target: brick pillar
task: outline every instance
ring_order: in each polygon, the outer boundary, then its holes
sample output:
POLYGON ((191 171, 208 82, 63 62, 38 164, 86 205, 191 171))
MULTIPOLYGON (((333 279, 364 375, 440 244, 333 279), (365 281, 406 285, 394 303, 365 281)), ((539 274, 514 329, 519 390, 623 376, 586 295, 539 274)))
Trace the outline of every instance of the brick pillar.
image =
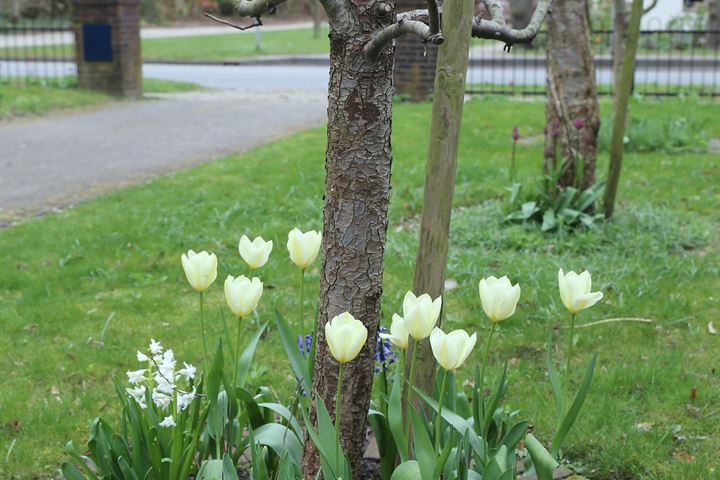
MULTIPOLYGON (((416 35, 406 34, 395 40, 394 82, 395 93, 408 98, 413 101, 425 101, 432 94, 434 83, 438 47, 430 43, 427 44, 426 55, 423 55, 426 47, 416 35)), ((396 0, 396 12, 402 12, 417 9, 426 8, 426 2, 422 0, 396 0)))
POLYGON ((128 97, 142 96, 142 62, 140 42, 140 0, 73 0, 73 27, 75 35, 76 57, 78 72, 78 85, 83 88, 102 90, 114 95, 128 97))

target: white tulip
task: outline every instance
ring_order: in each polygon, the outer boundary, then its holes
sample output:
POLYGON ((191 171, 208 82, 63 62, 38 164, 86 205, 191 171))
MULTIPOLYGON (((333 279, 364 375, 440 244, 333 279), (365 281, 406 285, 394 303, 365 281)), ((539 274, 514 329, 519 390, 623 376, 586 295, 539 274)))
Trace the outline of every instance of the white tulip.
POLYGON ((575 314, 580 311, 590 307, 603 298, 603 292, 591 292, 591 277, 589 271, 584 271, 578 275, 573 270, 564 275, 562 268, 558 273, 558 280, 561 299, 563 303, 570 313, 575 314))
POLYGON ((430 336, 430 341, 433 354, 440 365, 447 371, 452 371, 458 369, 465 361, 474 347, 477 338, 475 332, 471 337, 463 330, 456 330, 446 334, 440 328, 434 328, 430 336))
POLYGON ((300 269, 304 270, 313 264, 318 255, 321 246, 322 234, 313 230, 303 233, 297 227, 289 232, 287 246, 291 259, 300 269))
POLYGON ((404 326, 415 341, 420 341, 430 336, 438 320, 441 311, 442 303, 442 299, 440 296, 433 301, 428 294, 423 294, 417 297, 409 290, 404 297, 403 306, 403 314, 404 326))
POLYGON ((217 276, 217 259, 215 255, 204 251, 197 253, 190 249, 187 254, 183 254, 181 258, 183 267, 188 281, 193 288, 199 292, 205 291, 215 280, 217 276))
POLYGON ((257 269, 265 265, 272 250, 273 246, 272 240, 266 242, 262 237, 257 237, 251 242, 247 236, 243 235, 239 241, 238 250, 243 260, 249 265, 251 269, 257 269))
POLYGON ((256 276, 251 280, 244 276, 232 277, 229 274, 224 283, 224 290, 227 303, 230 308, 238 317, 243 318, 249 315, 256 309, 263 292, 263 284, 256 276))
POLYGON ((498 322, 506 319, 514 314, 521 292, 521 290, 518 284, 513 286, 506 275, 498 279, 492 276, 481 280, 479 284, 479 292, 483 309, 492 322, 498 322))
POLYGON ((347 363, 353 360, 359 353, 367 338, 368 332, 363 323, 356 319, 348 312, 336 316, 325 324, 325 335, 327 343, 331 353, 336 360, 341 363, 347 363))
POLYGON ((405 351, 408 347, 408 340, 409 334, 404 324, 404 319, 397 314, 393 314, 393 316, 389 334, 385 333, 379 333, 380 338, 388 340, 401 349, 405 351))

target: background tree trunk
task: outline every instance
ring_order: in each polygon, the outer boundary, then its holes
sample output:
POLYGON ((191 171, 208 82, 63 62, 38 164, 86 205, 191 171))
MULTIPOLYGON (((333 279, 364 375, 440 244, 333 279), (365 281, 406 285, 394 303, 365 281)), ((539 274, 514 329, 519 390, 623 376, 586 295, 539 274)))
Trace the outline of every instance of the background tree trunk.
POLYGON ((321 33, 321 6, 318 0, 309 0, 309 5, 313 22, 313 38, 319 38, 321 33))
POLYGON ((517 29, 523 29, 528 25, 534 11, 532 0, 510 0, 511 20, 512 28, 517 29))
MULTIPOLYGON (((364 0, 348 4, 356 20, 343 31, 330 27, 330 79, 328 91, 328 121, 322 267, 318 333, 313 389, 324 401, 330 412, 334 416, 334 400, 337 383, 338 365, 332 357, 325 341, 324 324, 336 315, 348 311, 368 328, 368 340, 356 359, 345 366, 343 385, 341 434, 343 446, 353 469, 357 472, 365 449, 366 423, 373 378, 373 366, 382 290, 383 256, 387 229, 391 166, 392 70, 392 45, 386 45, 377 62, 367 60, 363 54, 363 48, 373 32, 392 24, 395 12, 379 18, 370 7, 372 0, 364 0)), ((312 442, 306 438, 302 472, 308 478, 313 478, 320 467, 318 455, 312 442)), ((310 413, 315 422, 315 408, 310 413)))
POLYGON ((545 169, 549 174, 557 168, 562 170, 556 187, 564 187, 574 185, 584 189, 595 183, 595 171, 597 140, 600 122, 594 67, 590 41, 590 29, 587 13, 588 9, 584 0, 554 0, 548 20, 548 45, 547 50, 548 90, 546 108, 545 169), (576 169, 573 152, 577 153, 582 159, 582 173, 576 169), (582 128, 575 128, 576 119, 582 122, 582 128))
POLYGON ((708 7, 707 30, 711 31, 707 35, 707 48, 716 49, 720 48, 720 0, 709 0, 708 7))
POLYGON ((607 186, 605 191, 604 202, 605 217, 610 218, 613 213, 621 169, 624 146, 625 129, 631 91, 632 87, 639 36, 640 23, 642 15, 643 0, 633 0, 627 35, 627 44, 625 49, 619 86, 616 95, 616 107, 614 111, 613 128, 607 186))
MULTIPOLYGON (((443 294, 447 261, 450 225, 456 172, 456 165, 469 55, 471 23, 474 4, 473 0, 463 0, 445 4, 442 29, 446 37, 445 43, 439 47, 435 80, 430 136, 427 159, 419 244, 414 275, 413 290, 417 295, 428 293, 433 299, 443 294)), ((427 392, 433 392, 436 364, 430 348, 429 341, 425 340, 411 348, 419 348, 416 363, 416 386, 427 392)), ((443 322, 440 317, 438 327, 443 322)))

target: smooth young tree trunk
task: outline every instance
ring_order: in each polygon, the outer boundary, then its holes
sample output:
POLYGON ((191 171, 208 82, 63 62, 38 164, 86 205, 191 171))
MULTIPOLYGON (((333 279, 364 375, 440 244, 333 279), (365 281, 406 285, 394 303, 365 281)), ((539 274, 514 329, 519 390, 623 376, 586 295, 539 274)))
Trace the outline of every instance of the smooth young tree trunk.
MULTIPOLYGON (((427 157, 423 207, 421 220, 419 244, 414 275, 413 290, 417 295, 428 293, 433 299, 443 294, 447 260, 450 224, 456 172, 456 165, 468 62, 473 8, 473 0, 445 2, 443 26, 446 42, 439 47, 435 80, 430 137, 427 157)), ((432 392, 434 385, 434 375, 436 364, 427 339, 412 348, 418 348, 415 385, 427 392, 432 392)))
POLYGON ((551 14, 547 17, 548 33, 547 61, 548 87, 546 109, 545 159, 544 165, 546 173, 560 172, 556 187, 578 186, 583 189, 595 183, 595 171, 597 139, 600 124, 595 75, 590 39, 590 30, 585 0, 554 0, 551 14))
MULTIPOLYGON (((392 68, 392 45, 387 45, 376 62, 366 59, 362 50, 371 33, 392 23, 394 15, 377 16, 369 7, 371 1, 365 0, 352 4, 352 13, 358 18, 343 32, 331 27, 330 38, 330 70, 323 239, 323 252, 316 360, 313 389, 325 402, 330 414, 334 416, 334 398, 337 385, 338 365, 328 350, 324 333, 324 324, 335 316, 347 310, 368 328, 368 340, 357 358, 345 366, 343 381, 341 436, 342 444, 354 471, 358 471, 365 447, 367 414, 372 386, 375 339, 378 330, 383 271, 383 255, 387 229, 391 166, 392 68)), ((320 467, 318 454, 312 442, 306 438, 302 472, 308 478, 314 478, 320 467)), ((310 413, 315 421, 315 407, 310 413)))
POLYGON ((615 110, 615 106, 619 89, 624 53, 626 39, 627 21, 626 0, 613 0, 614 11, 613 16, 613 39, 612 60, 613 82, 613 110, 615 110))
POLYGON ((613 213, 621 169, 624 146, 624 136, 635 65, 636 55, 639 37, 639 30, 642 14, 643 0, 633 0, 627 35, 627 42, 623 62, 620 82, 616 98, 616 108, 614 112, 609 169, 604 201, 605 218, 610 218, 613 213))

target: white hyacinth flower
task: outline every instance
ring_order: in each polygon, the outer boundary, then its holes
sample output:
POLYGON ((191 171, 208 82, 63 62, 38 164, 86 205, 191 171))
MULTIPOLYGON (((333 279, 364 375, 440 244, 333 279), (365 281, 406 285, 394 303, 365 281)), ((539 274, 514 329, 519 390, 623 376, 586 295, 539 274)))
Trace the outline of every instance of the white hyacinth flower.
POLYGON ((129 383, 136 385, 143 383, 148 380, 143 374, 148 370, 144 369, 133 371, 127 371, 126 374, 128 378, 129 383))
POLYGON ((194 386, 192 391, 187 393, 178 393, 177 400, 177 406, 178 412, 185 410, 192 402, 196 396, 196 391, 194 386))
POLYGON ((131 388, 126 388, 126 392, 144 409, 147 407, 145 403, 145 395, 146 389, 144 385, 139 387, 131 388))
POLYGON ((165 409, 169 407, 172 401, 172 397, 161 392, 156 389, 152 394, 153 401, 158 408, 165 409))
POLYGON ((163 376, 158 373, 154 377, 156 385, 155 390, 167 395, 172 395, 175 389, 175 384, 173 383, 167 378, 163 376))
POLYGON ((150 352, 154 355, 158 355, 162 353, 163 352, 163 348, 159 342, 157 342, 153 339, 152 338, 149 346, 150 350, 150 352))
POLYGON ((149 361, 149 357, 145 354, 143 352, 137 351, 137 360, 140 362, 147 362, 149 361))
POLYGON ((172 415, 165 417, 162 422, 159 423, 159 426, 164 427, 172 427, 176 426, 176 424, 172 415))
POLYGON ((176 372, 176 380, 182 378, 188 381, 194 378, 196 373, 196 367, 190 364, 183 362, 184 368, 180 369, 176 372))

